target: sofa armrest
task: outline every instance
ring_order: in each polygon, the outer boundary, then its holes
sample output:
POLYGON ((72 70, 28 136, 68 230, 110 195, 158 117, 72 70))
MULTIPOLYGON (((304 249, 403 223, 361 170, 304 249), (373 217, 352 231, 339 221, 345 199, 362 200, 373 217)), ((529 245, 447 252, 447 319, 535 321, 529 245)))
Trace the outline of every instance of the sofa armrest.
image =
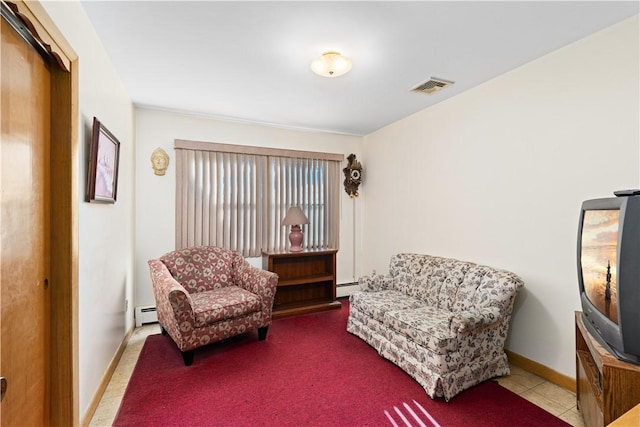
POLYGON ((358 279, 358 283, 360 287, 360 290, 367 292, 372 292, 379 291, 392 288, 392 277, 385 275, 376 275, 375 273, 370 276, 363 276, 358 279))
POLYGON ((507 271, 491 269, 483 277, 481 283, 474 294, 472 307, 465 311, 457 312, 451 323, 452 330, 464 333, 479 328, 487 327, 500 322, 506 317, 510 317, 512 310, 514 301, 518 291, 523 285, 523 280, 513 273, 507 271))
POLYGON ((468 333, 474 329, 483 328, 499 322, 502 318, 500 311, 497 307, 487 307, 477 311, 466 311, 456 312, 451 320, 451 331, 458 333, 468 333))

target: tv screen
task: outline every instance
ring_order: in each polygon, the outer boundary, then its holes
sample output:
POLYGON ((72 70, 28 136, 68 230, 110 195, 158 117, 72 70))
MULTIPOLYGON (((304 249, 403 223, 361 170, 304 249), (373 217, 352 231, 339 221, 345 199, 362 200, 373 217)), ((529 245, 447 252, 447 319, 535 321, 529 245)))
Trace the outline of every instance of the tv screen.
POLYGON ((617 246, 620 210, 587 210, 584 214, 582 237, 581 263, 585 292, 587 297, 596 308, 614 322, 618 323, 616 274, 617 268, 617 246))

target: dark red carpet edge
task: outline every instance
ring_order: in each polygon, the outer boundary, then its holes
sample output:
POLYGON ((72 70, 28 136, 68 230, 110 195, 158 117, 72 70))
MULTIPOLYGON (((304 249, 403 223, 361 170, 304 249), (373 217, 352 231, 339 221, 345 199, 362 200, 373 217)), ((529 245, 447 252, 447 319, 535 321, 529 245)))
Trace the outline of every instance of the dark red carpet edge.
POLYGON ((405 403, 419 416, 423 425, 458 426, 568 426, 563 421, 492 381, 487 381, 460 394, 447 403, 440 399, 432 400, 414 380, 394 365, 379 356, 375 350, 358 338, 345 331, 349 304, 345 299, 342 309, 276 320, 271 325, 266 341, 258 341, 256 332, 196 350, 193 366, 184 366, 180 352, 168 336, 151 335, 146 340, 114 421, 115 426, 376 426, 394 425, 385 414, 386 410, 398 425, 405 425, 395 408, 399 409, 413 426, 421 424, 412 419, 405 403), (429 415, 420 414, 419 404, 429 415))

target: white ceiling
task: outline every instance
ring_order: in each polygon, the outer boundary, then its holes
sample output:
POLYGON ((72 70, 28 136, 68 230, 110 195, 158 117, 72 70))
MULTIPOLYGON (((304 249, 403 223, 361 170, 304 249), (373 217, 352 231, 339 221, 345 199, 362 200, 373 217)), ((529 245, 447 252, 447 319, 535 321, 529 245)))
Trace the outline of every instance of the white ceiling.
POLYGON ((288 2, 208 1, 82 1, 83 5, 134 103, 139 106, 207 115, 214 117, 357 135, 365 135, 395 121, 466 90, 606 27, 639 13, 640 2, 546 1, 531 2, 393 1, 288 2), (326 50, 338 50, 353 61, 352 72, 337 78, 322 78, 310 72, 309 63, 326 50), (455 84, 434 95, 413 93, 408 90, 431 77, 453 80, 455 84))

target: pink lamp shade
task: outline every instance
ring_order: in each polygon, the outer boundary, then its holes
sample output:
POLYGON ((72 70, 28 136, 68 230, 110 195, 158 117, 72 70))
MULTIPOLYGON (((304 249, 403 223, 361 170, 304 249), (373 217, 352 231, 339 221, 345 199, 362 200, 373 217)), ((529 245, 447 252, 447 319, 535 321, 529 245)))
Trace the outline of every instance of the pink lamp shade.
POLYGON ((303 234, 300 227, 300 224, 309 224, 310 222, 299 207, 295 206, 290 208, 280 224, 284 226, 289 225, 291 226, 291 231, 289 235, 290 244, 290 252, 298 252, 302 251, 303 234))

